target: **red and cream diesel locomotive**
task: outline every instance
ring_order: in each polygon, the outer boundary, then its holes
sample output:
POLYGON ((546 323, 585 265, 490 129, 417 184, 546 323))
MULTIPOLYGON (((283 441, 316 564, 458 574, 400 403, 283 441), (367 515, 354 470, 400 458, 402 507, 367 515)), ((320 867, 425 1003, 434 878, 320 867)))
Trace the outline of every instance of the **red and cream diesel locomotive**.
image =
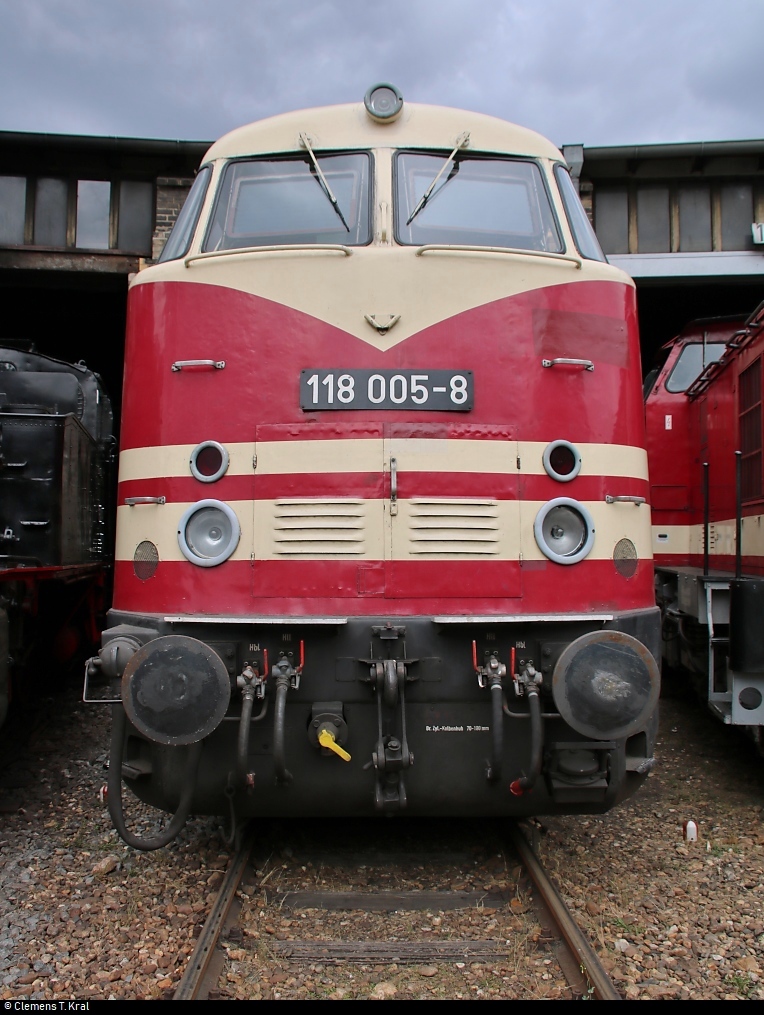
POLYGON ((108 678, 116 685, 108 805, 121 836, 141 849, 169 842, 190 812, 229 815, 234 824, 257 815, 504 815, 604 811, 636 789, 652 766, 658 690, 659 614, 654 601, 646 457, 634 285, 603 257, 558 149, 531 131, 485 115, 406 103, 392 85, 378 85, 358 104, 288 113, 236 130, 210 148, 159 263, 139 273, 130 287, 120 462, 114 609, 87 679, 108 678), (175 814, 162 834, 142 840, 128 831, 122 809, 122 780, 143 800, 175 814))
POLYGON ((704 319, 689 323, 666 347, 664 363, 647 378, 645 403, 650 470, 656 588, 663 619, 663 655, 667 665, 697 677, 696 684, 714 714, 727 723, 746 727, 761 748, 764 744, 764 643, 761 632, 764 609, 764 539, 762 532, 764 485, 762 409, 764 344, 764 307, 763 303, 748 317, 704 319))

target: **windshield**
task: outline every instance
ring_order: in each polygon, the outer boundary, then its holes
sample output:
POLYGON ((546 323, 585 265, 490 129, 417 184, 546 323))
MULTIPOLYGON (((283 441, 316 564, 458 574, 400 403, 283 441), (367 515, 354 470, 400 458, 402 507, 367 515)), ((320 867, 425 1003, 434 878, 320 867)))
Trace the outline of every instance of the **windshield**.
POLYGON ((718 361, 723 354, 726 347, 726 343, 693 343, 685 346, 675 364, 665 384, 666 390, 673 393, 683 392, 689 387, 710 363, 718 361))
POLYGON ((455 156, 453 162, 440 177, 425 203, 421 201, 448 160, 448 156, 403 152, 396 158, 396 239, 403 244, 449 244, 491 246, 562 253, 563 247, 539 167, 534 163, 520 160, 455 156))
POLYGON ((369 157, 367 153, 346 155, 328 156, 316 155, 323 176, 318 173, 309 155, 278 159, 263 159, 234 162, 228 165, 223 176, 213 218, 203 249, 209 251, 273 245, 327 243, 364 246, 371 239, 369 157), (326 183, 336 200, 336 206, 327 194, 326 183))
POLYGON ((586 258, 601 261, 606 261, 595 232, 582 205, 576 189, 566 168, 559 165, 554 169, 571 229, 579 252, 586 258))
POLYGON ((181 257, 187 252, 200 215, 211 173, 211 166, 204 166, 199 172, 191 188, 161 255, 158 261, 163 262, 181 257))

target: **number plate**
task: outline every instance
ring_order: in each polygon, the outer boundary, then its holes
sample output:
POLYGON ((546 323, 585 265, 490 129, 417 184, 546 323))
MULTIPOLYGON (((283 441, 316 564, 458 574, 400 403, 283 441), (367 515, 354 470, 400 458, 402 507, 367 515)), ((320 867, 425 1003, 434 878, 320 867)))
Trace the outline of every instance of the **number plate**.
POLYGON ((303 410, 367 410, 372 409, 395 410, 470 411, 474 406, 473 371, 432 370, 428 371, 405 370, 323 369, 305 369, 300 372, 300 405, 303 410))

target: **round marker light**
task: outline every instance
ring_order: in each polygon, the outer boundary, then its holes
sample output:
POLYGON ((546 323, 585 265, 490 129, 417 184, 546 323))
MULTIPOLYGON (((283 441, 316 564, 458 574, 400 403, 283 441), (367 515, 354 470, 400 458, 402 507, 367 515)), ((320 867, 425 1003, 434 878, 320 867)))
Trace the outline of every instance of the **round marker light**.
POLYGON ((569 482, 577 476, 581 469, 582 459, 576 447, 566 440, 557 440, 549 444, 543 452, 543 463, 545 470, 549 476, 559 482, 569 482))
POLYGON ((571 564, 576 563, 586 557, 592 548, 594 540, 594 525, 590 514, 582 504, 568 498, 558 498, 549 502, 539 510, 534 525, 534 535, 539 548, 550 560, 562 564, 571 564))
POLYGON ((198 566, 207 567, 215 566, 227 560, 234 552, 238 544, 240 536, 240 525, 234 512, 228 505, 216 500, 205 500, 192 505, 184 514, 178 527, 178 539, 181 551, 187 559, 198 566))
POLYGON ((371 87, 367 92, 364 99, 365 108, 372 119, 381 123, 390 123, 398 117, 403 107, 403 97, 399 90, 393 85, 386 83, 379 83, 371 87))
POLYGON ((190 470, 197 480, 208 483, 214 482, 222 477, 228 468, 229 460, 228 452, 222 445, 215 441, 206 441, 199 444, 193 451, 190 458, 190 470))

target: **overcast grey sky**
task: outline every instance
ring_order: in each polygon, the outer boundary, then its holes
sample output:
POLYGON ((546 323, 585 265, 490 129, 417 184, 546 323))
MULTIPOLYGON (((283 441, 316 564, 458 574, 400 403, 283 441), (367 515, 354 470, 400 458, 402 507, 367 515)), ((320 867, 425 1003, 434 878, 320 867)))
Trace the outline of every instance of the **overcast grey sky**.
POLYGON ((242 123, 291 109, 360 100, 371 83, 388 80, 400 88, 406 100, 455 106, 494 114, 536 129, 556 142, 594 145, 757 138, 764 137, 764 0, 495 0, 121 0, 0 0, 0 130, 211 140, 242 123))

